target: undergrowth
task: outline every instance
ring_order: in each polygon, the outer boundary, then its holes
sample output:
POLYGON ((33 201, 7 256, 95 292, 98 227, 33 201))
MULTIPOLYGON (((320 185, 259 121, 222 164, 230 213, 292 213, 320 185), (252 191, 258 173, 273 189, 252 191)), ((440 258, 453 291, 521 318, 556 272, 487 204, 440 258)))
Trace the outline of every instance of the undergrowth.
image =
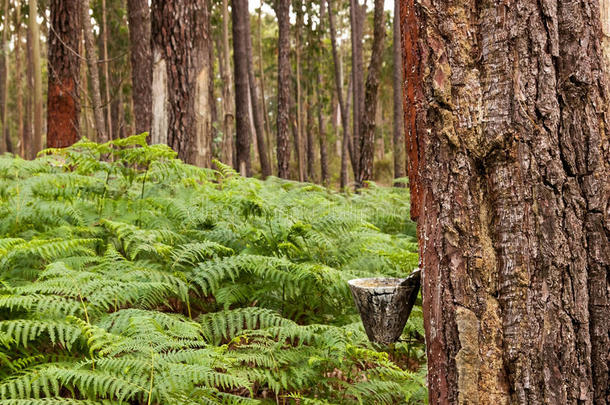
POLYGON ((265 182, 240 177, 230 168, 217 162, 218 171, 184 165, 167 146, 146 144, 145 134, 101 145, 84 140, 69 149, 47 151, 34 162, 6 156, 0 159, 0 405, 53 404, 214 404, 221 403, 376 404, 421 403, 425 400, 425 373, 417 368, 424 361, 421 310, 415 307, 401 342, 389 349, 368 343, 345 281, 352 278, 382 275, 404 277, 418 264, 413 224, 407 220, 408 196, 406 190, 371 187, 356 195, 342 195, 311 184, 300 184, 271 178, 265 182))

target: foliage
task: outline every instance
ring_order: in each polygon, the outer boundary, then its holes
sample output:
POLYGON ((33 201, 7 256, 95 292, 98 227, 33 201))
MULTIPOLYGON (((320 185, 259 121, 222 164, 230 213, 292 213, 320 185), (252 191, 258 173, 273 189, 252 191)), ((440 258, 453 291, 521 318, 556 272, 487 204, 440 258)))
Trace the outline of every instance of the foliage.
POLYGON ((404 276, 418 263, 412 223, 407 220, 408 194, 402 189, 370 188, 357 195, 341 195, 311 184, 299 184, 271 178, 265 182, 243 178, 219 162, 217 171, 184 165, 167 146, 146 144, 145 134, 100 145, 84 140, 66 150, 49 150, 33 162, 5 156, 0 159, 0 404, 171 404, 260 403, 282 401, 305 403, 412 403, 425 400, 424 374, 397 366, 408 359, 422 360, 421 313, 416 307, 402 342, 387 352, 367 342, 345 281, 349 278, 378 275, 404 276))

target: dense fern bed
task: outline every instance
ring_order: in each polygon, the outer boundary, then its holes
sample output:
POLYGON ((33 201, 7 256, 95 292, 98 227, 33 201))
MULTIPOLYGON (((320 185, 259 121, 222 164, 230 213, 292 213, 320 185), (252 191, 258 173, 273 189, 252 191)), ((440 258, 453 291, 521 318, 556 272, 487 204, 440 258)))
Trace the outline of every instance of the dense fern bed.
POLYGON ((421 311, 416 307, 404 332, 404 341, 388 349, 368 343, 346 284, 347 279, 383 275, 404 277, 418 264, 413 224, 407 220, 409 199, 405 190, 371 187, 357 195, 342 195, 314 185, 269 179, 265 182, 242 178, 220 163, 218 172, 182 164, 166 146, 146 146, 144 135, 100 145, 84 141, 67 150, 51 150, 33 162, 7 156, 0 158, 0 263, 2 280, 0 302, 0 404, 115 404, 336 403, 391 404, 424 402, 425 376, 420 366, 423 361, 421 311))

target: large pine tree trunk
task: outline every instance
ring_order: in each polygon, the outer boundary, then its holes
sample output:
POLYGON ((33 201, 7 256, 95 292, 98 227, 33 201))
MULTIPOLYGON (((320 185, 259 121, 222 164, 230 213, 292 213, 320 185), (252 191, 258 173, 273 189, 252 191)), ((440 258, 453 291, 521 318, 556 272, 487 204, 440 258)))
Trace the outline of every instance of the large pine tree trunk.
POLYGON ((132 78, 132 93, 135 124, 135 129, 137 133, 149 132, 151 130, 152 112, 152 61, 151 38, 151 27, 150 12, 148 0, 127 0, 129 30, 131 70, 132 78))
POLYGON ((77 142, 80 136, 79 126, 80 114, 79 78, 80 74, 81 62, 79 55, 75 53, 79 46, 81 35, 81 23, 79 0, 51 0, 49 4, 50 10, 50 35, 48 43, 48 96, 47 119, 47 147, 59 148, 69 146, 77 142))
POLYGON ((278 177, 288 179, 289 175, 290 151, 290 130, 291 82, 290 71, 291 67, 290 60, 290 0, 278 0, 276 3, 276 13, 279 27, 278 50, 278 102, 277 125, 277 148, 278 170, 278 177))
POLYGON ((602 37, 599 0, 526 0, 499 2, 424 0, 401 0, 405 89, 405 119, 412 200, 412 217, 417 220, 423 271, 423 301, 428 357, 430 403, 557 404, 610 404, 609 372, 610 346, 610 239, 610 157, 607 80, 602 54, 602 37))
POLYGON ((365 88, 365 96, 364 109, 360 111, 361 117, 359 142, 360 140, 359 155, 360 160, 358 167, 357 186, 361 187, 365 181, 373 180, 373 170, 375 138, 377 103, 377 97, 381 71, 381 66, 384 48, 385 31, 384 4, 384 0, 375 0, 374 17, 374 34, 372 52, 365 88))
POLYGON ((248 13, 248 7, 247 0, 232 0, 232 26, 233 34, 235 93, 236 131, 236 169, 244 176, 251 176, 251 163, 250 154, 251 144, 249 100, 249 89, 246 34, 248 13))
POLYGON ((173 0, 169 1, 155 0, 152 3, 151 17, 152 21, 151 32, 153 55, 153 70, 151 139, 153 143, 164 143, 172 147, 185 162, 204 167, 209 167, 211 163, 211 109, 209 101, 209 89, 208 70, 210 66, 209 54, 210 38, 207 31, 209 14, 205 2, 198 0, 173 0))

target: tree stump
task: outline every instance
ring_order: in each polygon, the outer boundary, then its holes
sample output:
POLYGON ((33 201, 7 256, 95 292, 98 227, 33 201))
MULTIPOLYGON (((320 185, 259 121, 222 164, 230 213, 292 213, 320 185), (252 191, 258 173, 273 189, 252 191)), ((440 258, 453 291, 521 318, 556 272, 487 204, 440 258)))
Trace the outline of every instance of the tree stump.
POLYGON ((416 269, 407 279, 393 278, 370 278, 356 279, 348 281, 353 296, 369 340, 376 343, 389 344, 397 341, 401 335, 417 297, 420 286, 420 270, 416 269))

